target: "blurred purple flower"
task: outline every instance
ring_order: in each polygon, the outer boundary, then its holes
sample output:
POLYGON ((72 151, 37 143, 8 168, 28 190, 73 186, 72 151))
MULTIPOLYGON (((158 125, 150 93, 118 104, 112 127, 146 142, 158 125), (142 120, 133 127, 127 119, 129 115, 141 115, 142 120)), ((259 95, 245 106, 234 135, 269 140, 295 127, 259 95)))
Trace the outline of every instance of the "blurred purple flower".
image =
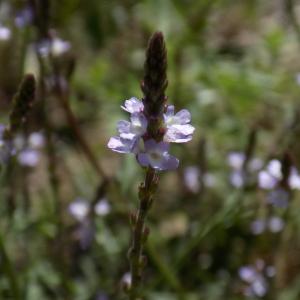
POLYGON ((287 191, 281 188, 278 188, 274 190, 269 192, 267 196, 267 202, 277 207, 282 208, 286 208, 288 205, 288 200, 289 196, 287 191))
POLYGON ((85 199, 81 198, 76 198, 75 201, 71 202, 68 208, 69 213, 77 220, 79 221, 83 221, 87 216, 89 211, 89 204, 85 199))
POLYGON ((243 186, 245 182, 245 175, 243 171, 241 170, 234 170, 230 175, 230 182, 234 187, 239 188, 243 187, 243 186))
POLYGON ((47 57, 51 54, 54 56, 60 56, 64 54, 70 50, 71 49, 71 45, 70 43, 59 38, 58 38, 51 39, 45 39, 39 42, 36 46, 38 53, 43 57, 47 57))
POLYGON ((130 272, 126 272, 122 277, 121 281, 129 286, 130 286, 132 281, 132 277, 130 272))
POLYGON ((108 300, 109 298, 107 294, 103 292, 98 292, 100 293, 97 293, 95 300, 108 300))
POLYGON ((144 152, 140 152, 137 157, 138 161, 141 165, 146 167, 149 166, 157 170, 173 170, 177 168, 179 163, 178 159, 168 153, 169 145, 168 143, 162 142, 157 143, 155 140, 151 139, 145 142, 145 148, 144 152))
POLYGON ((285 224, 282 218, 275 216, 273 216, 267 219, 257 219, 251 222, 250 227, 251 232, 255 235, 259 235, 261 234, 268 229, 269 231, 273 233, 277 233, 281 231, 284 227, 285 224))
POLYGON ((28 7, 21 10, 17 13, 17 14, 15 18, 15 22, 16 26, 20 28, 24 27, 28 25, 32 22, 33 18, 33 14, 32 10, 28 7))
POLYGON ((245 154, 241 152, 230 152, 227 157, 227 159, 228 165, 234 169, 239 170, 242 168, 245 158, 245 154))
POLYGON ((111 209, 111 205, 109 203, 106 198, 102 198, 104 199, 100 199, 95 206, 95 213, 100 216, 104 216, 110 213, 111 209))
POLYGON ((200 187, 200 183, 199 179, 200 175, 200 169, 195 166, 191 166, 184 169, 183 179, 186 186, 191 192, 196 193, 199 191, 200 187))
POLYGON ((174 115, 174 107, 175 106, 171 105, 167 107, 167 111, 164 115, 164 120, 167 130, 165 134, 164 139, 165 142, 184 143, 189 141, 192 139, 192 135, 195 129, 192 125, 188 124, 191 120, 191 115, 189 111, 185 109, 184 109, 180 111, 174 115))
POLYGON ((89 248, 94 238, 95 234, 95 229, 91 221, 87 219, 83 219, 80 223, 78 228, 76 232, 76 237, 79 242, 81 249, 85 250, 89 248))
POLYGON ((11 37, 11 30, 7 27, 3 27, 5 26, 0 25, 0 41, 6 41, 10 39, 11 37))
POLYGON ((285 223, 282 218, 274 216, 270 218, 268 224, 269 229, 272 233, 276 233, 281 232, 285 225, 285 223))
POLYGON ((38 163, 40 159, 40 154, 37 150, 31 149, 23 149, 18 155, 18 161, 20 164, 21 165, 28 167, 35 167, 38 163))
POLYGON ((275 268, 271 266, 266 267, 264 260, 257 260, 254 265, 250 265, 242 266, 239 270, 239 275, 242 280, 247 284, 244 292, 245 296, 252 297, 263 297, 267 294, 268 290, 268 284, 266 276, 271 277, 275 276, 275 268))
MULTIPOLYGON (((237 188, 240 188, 244 186, 246 182, 246 175, 243 169, 243 165, 245 161, 246 157, 244 153, 240 152, 230 152, 227 157, 227 161, 229 166, 233 169, 230 175, 230 181, 231 185, 237 188)), ((262 161, 258 158, 254 158, 249 161, 248 166, 248 170, 252 172, 256 172, 260 169, 262 165, 262 161)))
POLYGON ((50 49, 53 56, 58 56, 62 55, 67 52, 71 49, 71 45, 70 42, 62 40, 63 39, 58 38, 54 38, 51 42, 51 47, 50 49))
POLYGON ((297 169, 294 166, 293 168, 292 166, 291 171, 288 182, 289 182, 289 185, 291 189, 296 189, 300 190, 300 176, 297 169))
POLYGON ((251 232, 255 235, 258 235, 264 232, 266 228, 266 221, 263 219, 257 219, 253 221, 252 221, 250 225, 251 232))
POLYGON ((28 140, 29 146, 36 149, 39 148, 43 147, 45 143, 45 139, 43 134, 39 132, 34 132, 29 135, 28 140))

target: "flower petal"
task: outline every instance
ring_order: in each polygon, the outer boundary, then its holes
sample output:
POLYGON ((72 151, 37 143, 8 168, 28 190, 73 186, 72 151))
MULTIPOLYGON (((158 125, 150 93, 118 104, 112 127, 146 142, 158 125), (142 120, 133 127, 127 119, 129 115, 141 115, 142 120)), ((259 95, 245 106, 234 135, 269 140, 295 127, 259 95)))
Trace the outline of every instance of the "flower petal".
POLYGON ((145 153, 138 153, 137 159, 138 161, 141 165, 147 167, 145 166, 149 166, 150 162, 149 164, 149 159, 147 154, 145 153))
POLYGON ((183 125, 189 123, 191 120, 191 115, 189 111, 185 109, 182 109, 184 110, 181 110, 177 113, 176 113, 175 117, 178 121, 179 123, 177 124, 181 124, 183 125))
POLYGON ((119 137, 111 137, 109 141, 107 147, 116 152, 123 153, 128 153, 133 152, 134 146, 136 142, 135 140, 126 139, 119 137))
POLYGON ((133 97, 128 100, 125 101, 124 106, 121 106, 122 109, 130 113, 136 113, 141 112, 144 108, 143 102, 138 99, 134 97, 133 97))
POLYGON ((117 129, 120 134, 125 133, 130 133, 130 122, 123 120, 119 121, 118 121, 117 125, 117 129))
MULTIPOLYGON (((182 132, 182 131, 177 128, 173 126, 169 128, 165 134, 164 139, 165 142, 184 143, 189 141, 192 140, 192 135, 190 134, 186 134, 186 132, 192 132, 192 130, 188 131, 188 130, 182 132)), ((182 126, 186 126, 188 125, 184 125, 182 126)))
POLYGON ((167 153, 165 153, 163 157, 163 158, 162 162, 160 166, 160 170, 173 170, 177 169, 177 168, 179 164, 179 160, 175 157, 167 153))
POLYGON ((131 116, 131 129, 130 127, 131 132, 136 134, 139 135, 143 135, 146 131, 148 123, 148 122, 146 118, 143 113, 133 113, 131 116))

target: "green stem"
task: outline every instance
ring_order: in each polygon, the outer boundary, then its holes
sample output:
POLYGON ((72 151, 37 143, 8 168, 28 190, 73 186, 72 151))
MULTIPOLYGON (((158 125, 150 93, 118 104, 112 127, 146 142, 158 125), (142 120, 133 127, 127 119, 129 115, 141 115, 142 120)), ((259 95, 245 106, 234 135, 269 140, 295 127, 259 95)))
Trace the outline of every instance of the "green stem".
POLYGON ((148 211, 151 206, 153 194, 157 186, 157 175, 154 169, 148 167, 146 174, 144 183, 140 186, 139 195, 139 206, 137 214, 133 222, 133 239, 132 244, 129 255, 131 274, 131 285, 129 291, 129 300, 135 300, 140 299, 141 290, 142 271, 145 261, 143 257, 143 247, 147 239, 148 231, 145 225, 145 221, 148 211))
POLYGON ((14 270, 14 268, 6 250, 4 244, 3 237, 0 233, 0 252, 2 263, 3 270, 7 277, 7 279, 9 283, 11 291, 14 300, 21 300, 21 295, 19 286, 16 274, 14 270))

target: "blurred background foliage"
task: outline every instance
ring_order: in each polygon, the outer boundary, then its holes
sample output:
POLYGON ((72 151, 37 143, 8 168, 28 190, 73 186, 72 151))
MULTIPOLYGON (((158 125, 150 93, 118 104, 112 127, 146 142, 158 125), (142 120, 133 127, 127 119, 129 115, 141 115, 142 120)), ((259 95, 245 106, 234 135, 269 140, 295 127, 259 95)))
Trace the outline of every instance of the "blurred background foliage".
POLYGON ((21 152, 2 172, 1 180, 0 229, 0 299, 57 299, 90 300, 126 299, 122 290, 122 280, 128 279, 127 253, 130 243, 129 213, 137 207, 137 188, 143 177, 143 172, 132 155, 123 156, 110 152, 106 145, 110 136, 115 135, 115 123, 126 116, 119 106, 132 96, 141 97, 140 82, 143 76, 144 54, 148 39, 154 31, 161 30, 165 36, 168 53, 169 100, 177 109, 188 108, 192 114, 192 123, 196 128, 193 141, 185 146, 174 145, 171 150, 180 160, 179 171, 162 173, 160 187, 148 220, 151 232, 146 251, 148 263, 144 277, 146 299, 224 300, 257 299, 300 300, 300 249, 299 184, 287 184, 282 177, 273 187, 266 187, 259 181, 263 168, 271 169, 270 160, 280 164, 282 174, 286 168, 300 167, 299 151, 300 31, 300 2, 295 0, 235 0, 144 0, 140 1, 126 0, 69 0, 37 1, 42 6, 48 3, 38 25, 34 24, 30 5, 35 1, 1 0, 0 5, 0 90, 1 122, 7 124, 12 99, 24 74, 33 73, 38 81, 37 98, 29 119, 17 138, 25 143, 36 132, 44 143, 29 162, 20 158, 21 152), (43 26, 49 31, 45 33, 59 41, 57 53, 43 54, 43 26), (63 76, 68 85, 67 108, 57 86, 53 82, 63 76), (76 128, 99 164, 98 168, 76 133, 76 128), (275 230, 268 221, 277 220, 275 230), (249 161, 257 161, 256 167, 251 168, 249 161), (77 124, 72 127, 72 115, 77 124), (278 199, 287 203, 277 205, 278 199))

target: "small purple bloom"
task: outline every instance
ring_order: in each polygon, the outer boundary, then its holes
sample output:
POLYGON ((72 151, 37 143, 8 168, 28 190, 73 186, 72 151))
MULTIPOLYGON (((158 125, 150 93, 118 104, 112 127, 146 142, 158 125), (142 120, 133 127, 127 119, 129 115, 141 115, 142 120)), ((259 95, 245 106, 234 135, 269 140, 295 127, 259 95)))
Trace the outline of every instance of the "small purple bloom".
POLYGON ((148 122, 143 113, 133 113, 131 116, 131 122, 130 122, 123 120, 119 121, 117 125, 117 128, 121 138, 124 138, 130 140, 141 137, 142 135, 146 133, 147 126, 148 122))
POLYGON ((272 233, 276 233, 281 232, 285 225, 285 222, 281 218, 274 216, 269 219, 269 225, 268 223, 269 229, 272 233))
POLYGON ((104 199, 100 199, 95 206, 95 213, 99 216, 104 216, 110 213, 111 210, 111 206, 107 200, 108 199, 102 198, 104 199))
POLYGON ((28 167, 34 167, 38 164, 40 157, 40 155, 38 151, 33 149, 23 149, 18 155, 18 162, 22 165, 28 167))
POLYGON ((136 146, 137 142, 135 139, 126 139, 121 137, 115 136, 117 137, 111 137, 108 143, 108 148, 109 148, 114 151, 120 153, 135 153, 136 146))
POLYGON ((294 167, 292 167, 290 175, 288 180, 290 188, 292 189, 296 189, 300 190, 300 176, 296 168, 294 167))
POLYGON ((71 203, 70 204, 68 208, 69 213, 76 219, 79 221, 83 221, 87 216, 89 211, 89 204, 85 199, 81 198, 77 198, 76 200, 71 203))
POLYGON ((282 208, 286 208, 288 205, 288 200, 289 196, 287 192, 284 189, 278 188, 274 190, 269 192, 267 196, 267 202, 275 206, 276 207, 282 208))
POLYGON ((43 147, 45 143, 45 139, 43 134, 39 132, 34 132, 29 135, 28 140, 29 146, 33 148, 39 148, 43 147))
POLYGON ((254 267, 249 265, 247 266, 242 266, 239 270, 239 275, 242 280, 248 283, 250 283, 254 281, 256 276, 256 271, 254 267))
POLYGON ((245 160, 245 154, 241 152, 232 152, 228 155, 227 159, 229 166, 233 168, 234 169, 240 170, 242 167, 245 160))
POLYGON ((251 231, 254 235, 258 235, 264 232, 266 228, 266 221, 263 219, 257 219, 252 222, 251 221, 250 227, 251 231))
POLYGON ((121 106, 122 109, 132 114, 135 113, 139 113, 143 111, 144 107, 143 102, 138 99, 134 97, 133 97, 128 100, 125 101, 124 106, 121 106))
POLYGON ((243 186, 245 182, 245 176, 243 171, 241 170, 234 170, 230 175, 230 182, 235 188, 239 188, 243 187, 243 186))
POLYGON ((164 120, 167 130, 165 134, 164 139, 165 142, 184 143, 189 141, 192 139, 192 135, 195 129, 192 125, 188 124, 191 120, 191 116, 189 111, 185 109, 184 109, 180 111, 174 115, 174 107, 175 106, 171 105, 167 107, 167 111, 164 115, 164 120))
POLYGON ((258 186, 263 189, 272 189, 277 185, 278 181, 277 179, 268 172, 264 170, 263 170, 259 172, 258 177, 258 186))
MULTIPOLYGON (((244 291, 245 296, 254 297, 261 297, 265 296, 268 290, 268 284, 267 279, 264 274, 265 266, 265 262, 262 260, 257 260, 254 265, 250 265, 244 266, 239 269, 239 275, 240 277, 247 285, 244 291)), ((266 270, 267 272, 267 267, 266 270)))
POLYGON ((20 28, 24 27, 28 25, 32 22, 33 17, 33 13, 31 9, 28 7, 18 12, 15 18, 15 22, 16 26, 20 28))
POLYGON ((54 38, 51 42, 51 52, 53 56, 59 56, 67 52, 71 49, 71 45, 70 42, 62 40, 63 39, 58 38, 54 38))
POLYGON ((184 169, 184 182, 187 188, 194 193, 196 193, 199 191, 200 187, 200 180, 199 182, 200 174, 200 169, 195 166, 191 166, 184 169))
POLYGON ((6 41, 10 39, 11 37, 11 30, 8 28, 1 25, 0 26, 0 41, 6 41))
POLYGON ((281 162, 279 160, 275 159, 274 159, 270 161, 266 168, 270 175, 271 174, 274 178, 281 179, 282 175, 281 168, 281 162))
POLYGON ((178 159, 168 153, 169 144, 164 142, 159 142, 158 144, 155 140, 151 139, 145 142, 145 152, 138 153, 137 159, 141 165, 146 167, 149 166, 157 170, 173 170, 177 168, 179 163, 178 159))

